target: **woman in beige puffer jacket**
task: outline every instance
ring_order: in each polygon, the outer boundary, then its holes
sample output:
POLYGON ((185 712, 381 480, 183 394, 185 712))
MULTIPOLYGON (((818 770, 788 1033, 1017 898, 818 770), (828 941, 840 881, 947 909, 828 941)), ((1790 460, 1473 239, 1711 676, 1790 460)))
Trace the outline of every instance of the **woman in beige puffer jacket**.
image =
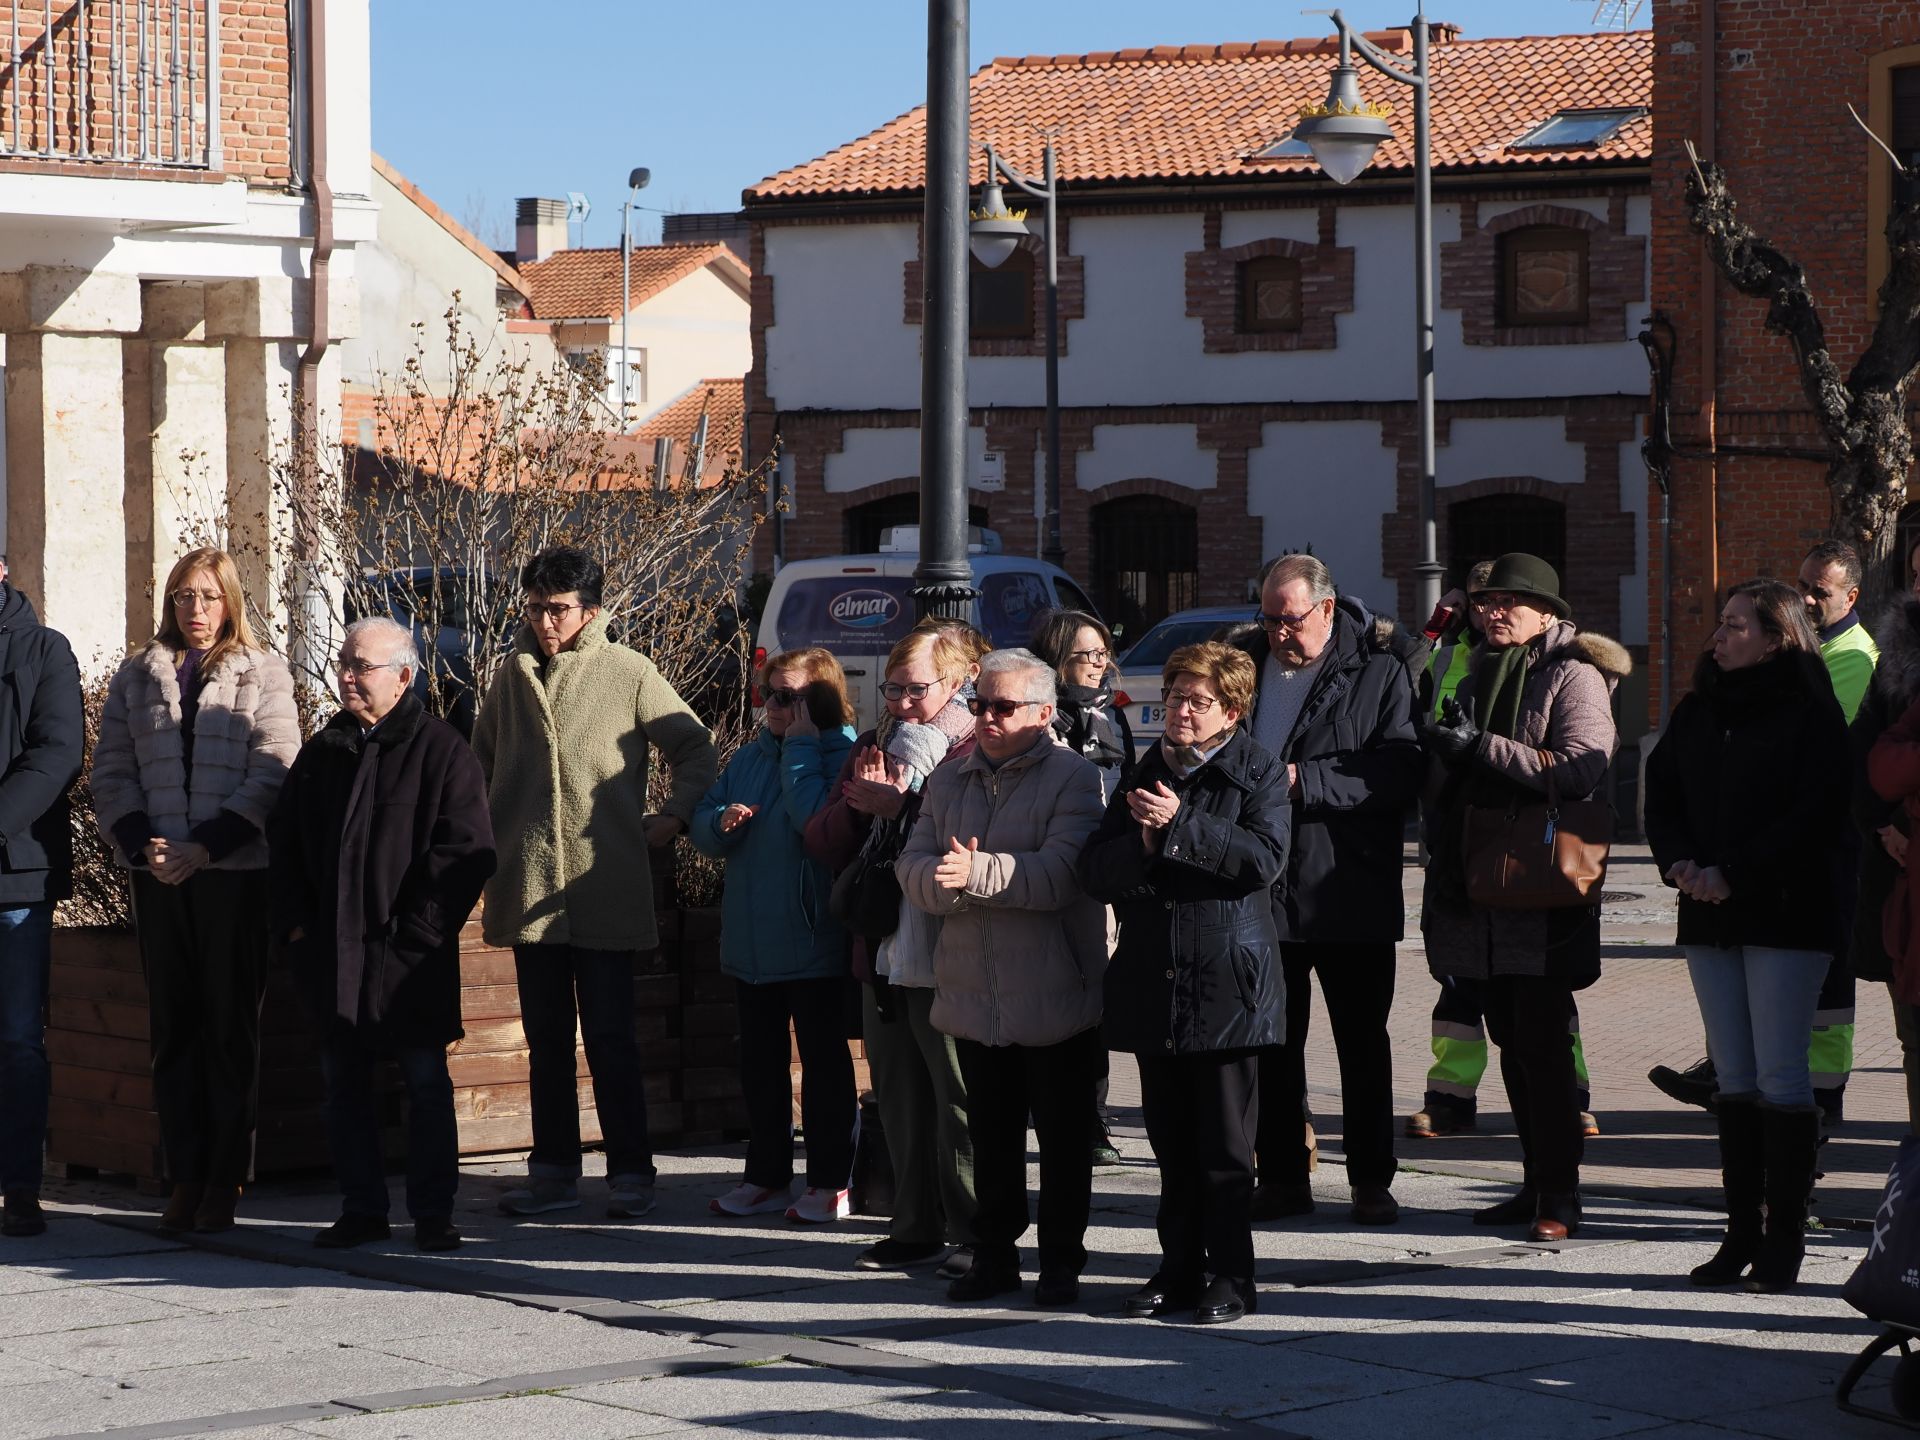
POLYGON ((178 561, 167 579, 157 637, 124 661, 111 681, 89 777, 97 823, 132 876, 133 909, 149 997, 154 1090, 172 1196, 161 1222, 162 1231, 230 1229, 240 1188, 250 1176, 255 1129, 260 1007, 265 988, 268 936, 265 824, 301 739, 287 664, 254 645, 236 568, 224 551, 201 548, 178 561))

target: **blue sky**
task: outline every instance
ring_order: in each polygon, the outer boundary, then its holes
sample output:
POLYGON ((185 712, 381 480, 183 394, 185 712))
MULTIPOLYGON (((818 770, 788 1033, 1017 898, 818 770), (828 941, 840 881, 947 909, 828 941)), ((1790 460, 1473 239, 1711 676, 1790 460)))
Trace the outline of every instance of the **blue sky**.
MULTIPOLYGON (((919 0, 673 0, 550 0, 542 7, 500 0, 372 0, 373 137, 376 150, 489 243, 510 245, 515 196, 583 191, 594 205, 582 238, 586 244, 617 244, 626 173, 641 164, 653 171, 643 204, 673 211, 736 209, 743 187, 865 133, 925 99, 925 7, 919 0)), ((974 67, 1002 54, 1067 53, 1151 45, 1331 34, 1328 20, 1270 0, 972 0, 971 47, 974 67)), ((1433 0, 1428 18, 1459 23, 1468 38, 1591 30, 1596 0, 1433 0)), ((1357 0, 1343 9, 1358 29, 1381 29, 1407 22, 1414 0, 1357 0)), ((657 239, 658 215, 637 214, 636 238, 657 239)))

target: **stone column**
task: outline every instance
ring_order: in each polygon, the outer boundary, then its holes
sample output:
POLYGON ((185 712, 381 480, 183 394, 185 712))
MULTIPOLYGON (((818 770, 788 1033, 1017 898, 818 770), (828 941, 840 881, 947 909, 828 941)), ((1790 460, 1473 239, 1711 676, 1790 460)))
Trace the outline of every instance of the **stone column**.
POLYGON ((45 622, 67 634, 84 670, 109 666, 122 655, 127 628, 124 405, 121 337, 140 328, 140 285, 134 277, 52 267, 30 267, 0 277, 0 331, 8 335, 5 391, 9 560, 13 583, 33 600, 45 622))

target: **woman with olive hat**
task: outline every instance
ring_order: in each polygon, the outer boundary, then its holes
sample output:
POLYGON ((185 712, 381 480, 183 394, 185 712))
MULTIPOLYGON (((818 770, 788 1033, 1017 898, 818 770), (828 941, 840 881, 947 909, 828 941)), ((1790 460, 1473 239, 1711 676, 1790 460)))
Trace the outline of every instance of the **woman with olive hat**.
POLYGON ((1478 1225, 1528 1225, 1533 1241, 1567 1239, 1579 1226, 1578 1176, 1583 1147, 1570 1023, 1573 993, 1597 981, 1599 970, 1599 908, 1493 909, 1473 904, 1467 894, 1463 828, 1466 807, 1537 801, 1547 793, 1549 766, 1559 795, 1578 800, 1600 789, 1617 743, 1611 692, 1632 667, 1627 651, 1614 640, 1575 629, 1554 568, 1530 553, 1502 555, 1472 593, 1485 607, 1486 643, 1454 700, 1423 731, 1434 765, 1427 808, 1430 855, 1421 917, 1430 970, 1437 978, 1462 977, 1485 982, 1487 1031, 1501 1052, 1501 1067, 1524 1156, 1521 1193, 1473 1216, 1478 1225))

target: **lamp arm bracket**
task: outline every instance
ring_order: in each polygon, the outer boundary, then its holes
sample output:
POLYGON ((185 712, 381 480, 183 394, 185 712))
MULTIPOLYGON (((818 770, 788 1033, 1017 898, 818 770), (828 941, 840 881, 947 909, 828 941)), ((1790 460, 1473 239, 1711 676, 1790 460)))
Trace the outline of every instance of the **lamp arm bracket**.
POLYGON ((1391 59, 1363 36, 1349 32, 1350 43, 1370 67, 1391 79, 1416 89, 1427 88, 1427 76, 1391 59))
POLYGON ((990 165, 989 176, 996 170, 1013 186, 1032 197, 1045 200, 1051 197, 1049 188, 1019 171, 997 153, 992 147, 988 145, 987 150, 990 165))

